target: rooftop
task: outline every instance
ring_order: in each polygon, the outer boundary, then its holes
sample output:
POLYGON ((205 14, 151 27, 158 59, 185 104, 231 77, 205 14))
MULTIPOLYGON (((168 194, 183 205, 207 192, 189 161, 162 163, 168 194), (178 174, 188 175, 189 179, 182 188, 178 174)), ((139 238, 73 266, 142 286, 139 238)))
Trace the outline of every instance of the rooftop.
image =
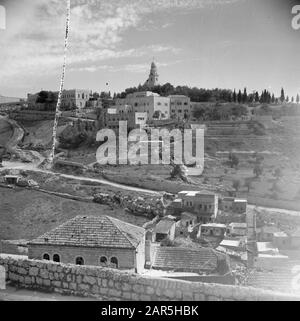
POLYGON ((205 227, 211 227, 222 228, 226 228, 226 225, 225 224, 215 223, 206 223, 208 224, 203 224, 200 226, 205 227))
POLYGON ((238 223, 232 222, 234 223, 230 223, 229 226, 229 227, 236 228, 247 228, 247 224, 245 223, 238 223))
POLYGON ((204 190, 200 190, 202 191, 182 191, 178 193, 178 197, 179 195, 192 196, 197 196, 204 195, 215 196, 217 195, 213 192, 208 191, 204 190))
POLYGON ((155 251, 153 264, 151 268, 164 270, 183 271, 199 271, 199 270, 212 272, 217 269, 218 263, 218 257, 213 249, 206 248, 192 249, 188 248, 178 247, 157 247, 155 251))
POLYGON ((78 216, 64 223, 56 228, 33 240, 28 243, 30 245, 58 245, 82 247, 95 247, 122 248, 133 249, 138 246, 144 236, 145 230, 142 228, 119 220, 108 216, 78 216))
POLYGON ((241 243, 241 240, 232 240, 224 239, 220 244, 221 247, 227 247, 225 246, 232 247, 238 247, 236 248, 240 247, 241 243))
POLYGON ((155 228, 155 233, 167 234, 175 223, 173 220, 168 219, 164 220, 164 219, 160 221, 159 221, 155 228))
POLYGON ((259 253, 266 252, 278 253, 280 251, 270 242, 257 242, 257 250, 259 253))

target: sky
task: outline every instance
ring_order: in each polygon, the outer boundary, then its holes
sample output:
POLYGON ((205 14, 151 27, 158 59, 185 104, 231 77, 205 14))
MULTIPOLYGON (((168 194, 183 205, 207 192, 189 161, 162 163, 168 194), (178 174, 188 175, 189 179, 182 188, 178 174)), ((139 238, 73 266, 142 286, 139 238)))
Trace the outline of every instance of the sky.
MULTIPOLYGON (((277 0, 75 0, 71 0, 71 22, 65 88, 88 89, 99 92, 103 91, 120 92, 126 88, 144 83, 148 77, 151 63, 153 58, 158 66, 159 80, 161 84, 168 82, 174 85, 187 85, 192 87, 242 89, 247 86, 248 91, 268 89, 279 96, 281 87, 291 96, 300 93, 300 31, 292 28, 291 21, 293 17, 291 10, 298 1, 277 0)), ((0 28, 0 95, 15 97, 26 97, 27 93, 39 92, 41 89, 57 91, 59 87, 63 60, 66 7, 66 0, 0 0, 0 5, 6 8, 6 29, 0 28)))

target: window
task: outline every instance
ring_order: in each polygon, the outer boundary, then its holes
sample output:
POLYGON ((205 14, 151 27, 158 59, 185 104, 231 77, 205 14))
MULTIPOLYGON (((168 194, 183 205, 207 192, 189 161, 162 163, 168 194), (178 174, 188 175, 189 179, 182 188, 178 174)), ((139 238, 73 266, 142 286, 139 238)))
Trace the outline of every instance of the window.
POLYGON ((116 257, 112 257, 110 261, 113 266, 114 264, 114 267, 118 268, 118 259, 116 257))
POLYGON ((77 257, 75 263, 77 265, 84 265, 84 259, 81 257, 77 257))
POLYGON ((44 254, 43 255, 43 260, 50 260, 50 255, 46 253, 44 254))
POLYGON ((54 254, 53 257, 53 261, 56 262, 60 262, 60 256, 58 254, 54 254))
POLYGON ((106 265, 107 263, 107 257, 103 256, 101 256, 100 259, 100 265, 106 265))

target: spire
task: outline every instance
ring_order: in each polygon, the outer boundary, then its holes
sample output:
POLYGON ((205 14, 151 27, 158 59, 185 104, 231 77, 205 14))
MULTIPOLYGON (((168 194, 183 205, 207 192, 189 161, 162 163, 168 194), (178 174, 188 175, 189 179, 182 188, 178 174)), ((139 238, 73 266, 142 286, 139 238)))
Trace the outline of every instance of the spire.
POLYGON ((145 85, 149 87, 150 89, 157 85, 158 85, 158 76, 159 76, 157 71, 157 67, 154 61, 154 56, 152 61, 151 66, 149 77, 146 82, 145 85))

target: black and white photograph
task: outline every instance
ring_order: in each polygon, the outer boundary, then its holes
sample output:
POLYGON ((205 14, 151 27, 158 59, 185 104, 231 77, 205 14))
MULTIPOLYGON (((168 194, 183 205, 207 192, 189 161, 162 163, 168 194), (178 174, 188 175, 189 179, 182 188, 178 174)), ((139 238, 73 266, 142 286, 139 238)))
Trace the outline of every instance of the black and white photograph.
POLYGON ((300 301, 300 1, 276 0, 0 0, 0 301, 57 301, 94 302, 98 317, 198 316, 205 306, 201 301, 300 301))

